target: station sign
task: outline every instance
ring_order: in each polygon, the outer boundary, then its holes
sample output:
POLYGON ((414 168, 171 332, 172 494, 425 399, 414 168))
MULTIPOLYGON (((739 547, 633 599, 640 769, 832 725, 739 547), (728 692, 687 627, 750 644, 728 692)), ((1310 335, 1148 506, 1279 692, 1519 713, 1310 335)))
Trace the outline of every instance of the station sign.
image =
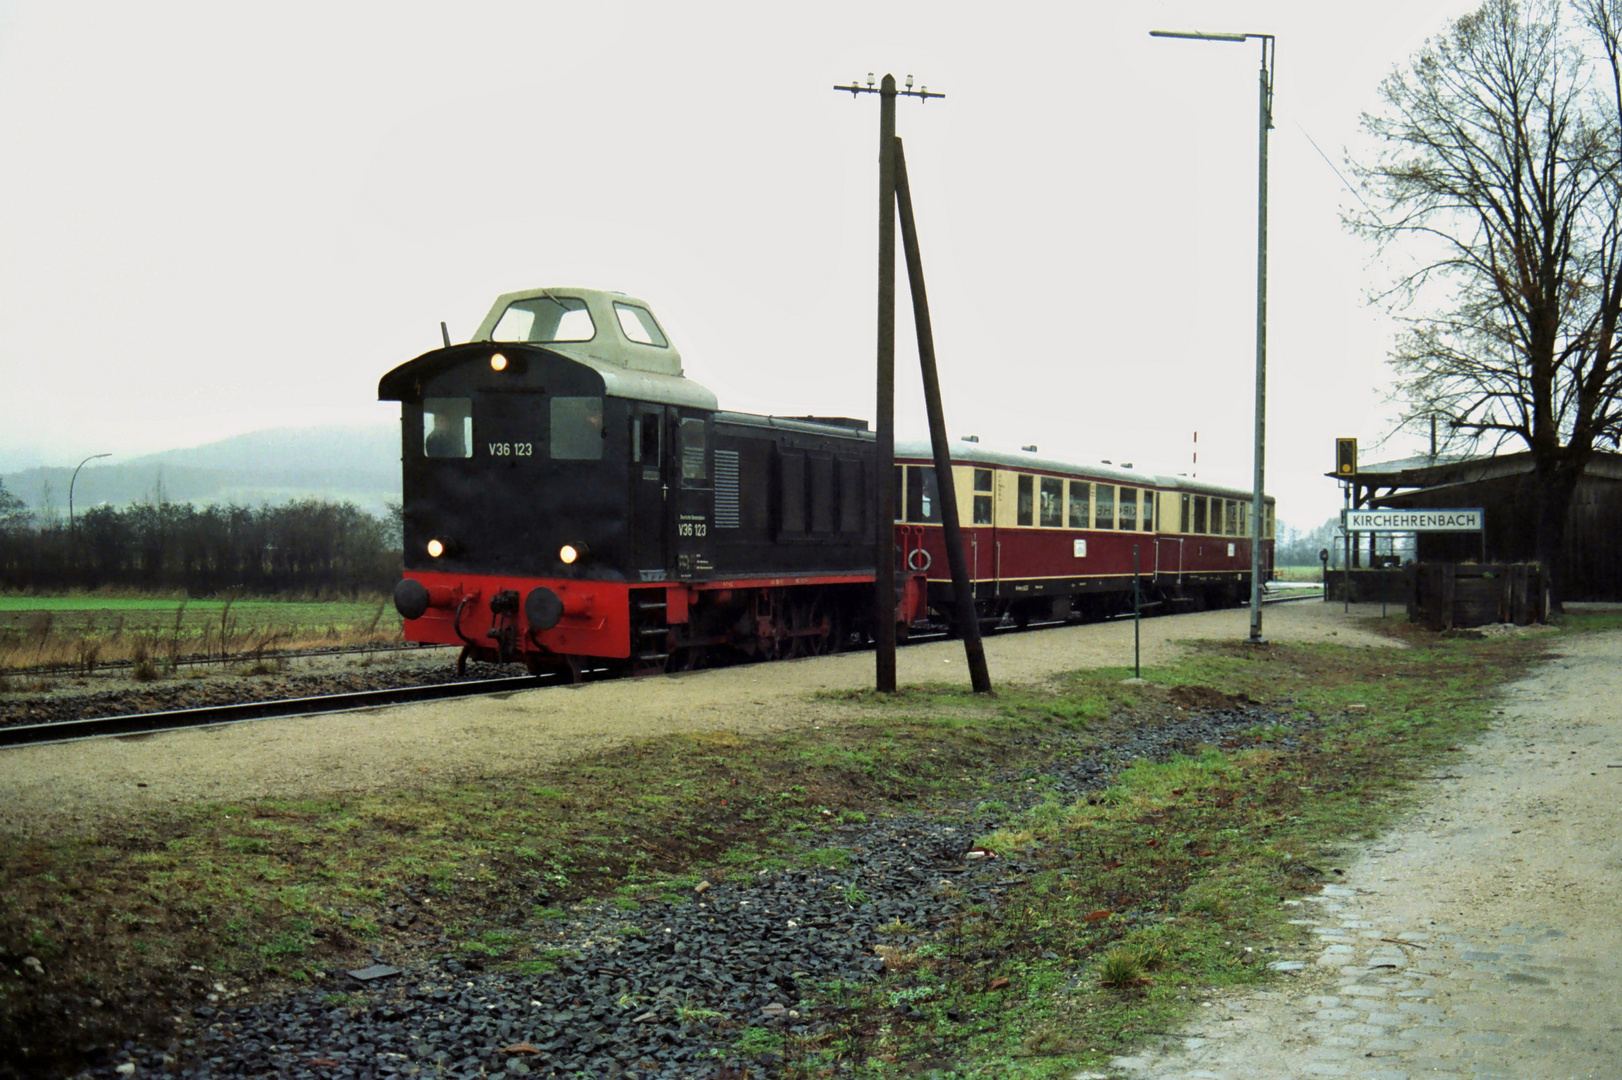
POLYGON ((1481 532, 1484 527, 1484 513, 1481 508, 1469 509, 1435 509, 1413 510, 1383 509, 1343 511, 1344 529, 1350 532, 1481 532))

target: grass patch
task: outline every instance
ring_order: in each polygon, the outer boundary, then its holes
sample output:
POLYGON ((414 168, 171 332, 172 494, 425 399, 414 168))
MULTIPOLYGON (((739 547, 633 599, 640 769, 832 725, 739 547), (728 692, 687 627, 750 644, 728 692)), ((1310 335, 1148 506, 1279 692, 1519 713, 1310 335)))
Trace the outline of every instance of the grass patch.
MULTIPOLYGON (((1194 987, 1260 980, 1266 948, 1288 936, 1278 901, 1321 880, 1323 851, 1350 833, 1375 830, 1403 804, 1405 786, 1429 760, 1485 726, 1484 690, 1521 669, 1547 638, 1431 642, 1409 651, 1214 645, 1176 666, 1144 671, 1158 686, 1121 686, 1122 668, 1073 674, 1040 691, 1010 688, 991 700, 948 688, 828 695, 843 715, 822 729, 753 739, 722 732, 644 740, 536 777, 412 791, 199 806, 86 834, 0 844, 0 953, 37 956, 52 975, 47 992, 8 969, 0 972, 0 1052, 33 1068, 74 1064, 74 1050, 164 1022, 158 1004, 202 997, 216 977, 266 989, 366 962, 373 943, 399 956, 448 936, 462 962, 545 975, 556 962, 528 932, 566 921, 571 901, 606 897, 628 914, 646 898, 692 896, 696 885, 787 863, 848 866, 838 831, 875 816, 976 800, 1002 827, 979 842, 1038 866, 995 911, 973 912, 923 941, 904 923, 885 931, 895 962, 882 986, 821 990, 843 1019, 791 1048, 790 1066, 808 1072, 847 1065, 880 1076, 918 1062, 939 1062, 942 1075, 1037 1076, 1095 1063, 1188 1007, 1194 987), (1109 790, 1077 804, 1050 798, 1016 815, 1008 790, 987 788, 985 777, 1001 770, 1038 772, 1057 756, 1086 754, 1118 732, 1177 718, 1177 704, 1240 700, 1260 699, 1318 724, 1306 738, 1266 725, 1186 758, 1124 770, 1109 790), (1100 966, 1115 949, 1148 979, 1107 986, 1100 966)), ((738 1038, 782 1045, 780 1034, 752 1028, 738 1038)), ((855 884, 841 898, 855 908, 870 900, 855 884)))
MULTIPOLYGON (((1109 788, 1080 801, 1044 800, 976 842, 1020 858, 1023 881, 1002 895, 997 910, 971 909, 915 949, 879 945, 887 973, 878 985, 824 987, 804 1005, 839 1018, 789 1050, 789 1074, 810 1077, 831 1071, 865 1077, 1058 1077, 1100 1067, 1148 1033, 1166 1031, 1216 988, 1261 983, 1277 950, 1300 937, 1284 901, 1322 885, 1347 840, 1376 833, 1407 805, 1413 781, 1487 726, 1490 690, 1540 656, 1543 640, 1488 642, 1429 641, 1424 648, 1377 654, 1331 646, 1262 649, 1215 644, 1183 664, 1145 674, 1171 689, 1159 703, 1150 692, 1121 714, 1139 726, 1166 719, 1165 709, 1193 696, 1269 700, 1309 725, 1303 733, 1265 724, 1195 753, 1125 768, 1109 788)), ((1041 709, 1041 702, 1022 702, 1013 715, 1041 709)), ((986 802, 982 812, 1007 812, 1007 807, 986 802)))
POLYGON ((172 670, 175 659, 228 655, 251 657, 262 674, 275 669, 263 657, 278 650, 399 641, 400 623, 385 596, 339 601, 301 601, 268 599, 104 596, 96 593, 64 596, 0 595, 0 671, 23 669, 88 672, 101 663, 115 661, 134 663, 140 681, 150 681, 172 670))

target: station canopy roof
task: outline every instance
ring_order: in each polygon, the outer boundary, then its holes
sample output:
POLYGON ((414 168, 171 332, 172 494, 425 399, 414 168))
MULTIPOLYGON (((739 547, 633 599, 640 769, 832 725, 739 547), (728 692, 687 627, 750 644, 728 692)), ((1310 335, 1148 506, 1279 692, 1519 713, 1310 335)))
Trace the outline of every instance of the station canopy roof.
MULTIPOLYGON (((1461 455, 1423 455, 1363 465, 1350 478, 1332 472, 1324 474, 1333 479, 1352 482, 1360 492, 1355 502, 1377 502, 1406 489, 1427 490, 1470 485, 1527 474, 1534 468, 1529 450, 1506 454, 1469 456, 1461 455)), ((1622 480, 1622 454, 1596 451, 1585 469, 1585 476, 1622 480)))

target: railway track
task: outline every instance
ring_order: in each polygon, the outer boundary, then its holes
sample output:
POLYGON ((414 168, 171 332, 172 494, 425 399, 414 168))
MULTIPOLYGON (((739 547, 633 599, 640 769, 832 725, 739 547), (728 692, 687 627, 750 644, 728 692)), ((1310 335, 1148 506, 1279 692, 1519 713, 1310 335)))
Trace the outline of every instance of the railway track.
POLYGON ((561 681, 528 676, 488 679, 253 702, 22 725, 0 728, 0 747, 98 737, 141 734, 270 718, 336 712, 415 702, 477 696, 535 688, 561 681))
MULTIPOLYGON (((297 698, 243 702, 220 705, 0 727, 0 747, 24 745, 99 737, 136 735, 273 718, 347 711, 391 705, 488 695, 569 683, 567 675, 528 675, 383 689, 354 691, 297 698)), ((1321 599, 1321 591, 1264 598, 1264 605, 1321 599)), ((1030 630, 1058 626, 1064 623, 1031 623, 1030 630)), ((601 678, 604 671, 594 669, 585 673, 587 679, 601 678)), ((933 640, 946 635, 917 635, 915 641, 933 640)), ((1129 613, 1112 619, 1132 618, 1129 613)), ((422 647, 410 645, 406 651, 422 647)))
MULTIPOLYGON (((419 652, 453 649, 458 647, 414 642, 402 642, 389 644, 356 647, 330 646, 296 650, 271 650, 249 651, 219 655, 190 654, 160 661, 164 666, 185 667, 251 663, 263 661, 274 662, 300 658, 345 657, 419 652)), ((135 660, 98 660, 88 666, 71 661, 59 661, 47 664, 28 665, 9 669, 6 674, 16 676, 49 676, 72 672, 84 674, 100 674, 134 669, 135 660)))

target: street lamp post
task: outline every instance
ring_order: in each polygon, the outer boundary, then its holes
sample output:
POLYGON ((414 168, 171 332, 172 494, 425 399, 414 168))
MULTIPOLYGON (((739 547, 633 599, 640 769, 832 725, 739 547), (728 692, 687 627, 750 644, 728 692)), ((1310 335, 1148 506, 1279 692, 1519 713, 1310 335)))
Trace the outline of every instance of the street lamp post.
POLYGON ((69 497, 70 527, 70 535, 75 532, 73 502, 73 491, 79 471, 91 460, 108 457, 110 453, 93 454, 81 461, 74 471, 70 480, 69 497))
POLYGON ((1151 31, 1151 36, 1157 37, 1240 43, 1259 39, 1262 45, 1259 83, 1258 239, 1257 246, 1255 414, 1253 492, 1251 512, 1252 570, 1250 644, 1263 644, 1261 611, 1263 498, 1265 437, 1268 141, 1272 120, 1272 103, 1275 62, 1275 38, 1271 34, 1151 31))

